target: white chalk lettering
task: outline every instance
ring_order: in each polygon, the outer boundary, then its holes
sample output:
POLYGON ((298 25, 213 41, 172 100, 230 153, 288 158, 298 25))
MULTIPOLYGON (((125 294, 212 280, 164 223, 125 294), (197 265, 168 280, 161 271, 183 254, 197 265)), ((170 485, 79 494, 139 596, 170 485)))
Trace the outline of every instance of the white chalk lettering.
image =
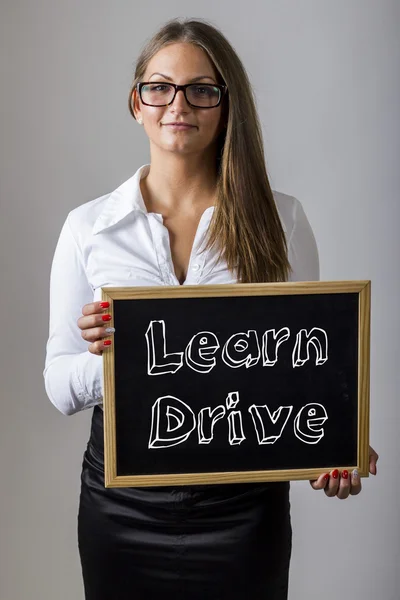
POLYGON ((228 437, 230 445, 238 445, 242 443, 246 438, 244 434, 243 428, 242 415, 240 411, 231 411, 228 415, 228 422, 229 432, 228 437))
MULTIPOLYGON (((166 448, 184 443, 197 426, 198 436, 198 441, 200 445, 210 444, 215 438, 214 431, 215 424, 226 416, 228 423, 228 442, 230 446, 240 444, 247 439, 243 427, 243 418, 240 410, 233 410, 239 402, 239 392, 230 392, 226 399, 227 410, 224 405, 219 405, 211 411, 211 407, 205 407, 200 410, 197 417, 190 407, 184 402, 173 396, 164 396, 157 399, 152 408, 151 432, 148 447, 152 449, 166 448)), ((259 445, 275 444, 280 438, 293 411, 293 406, 279 406, 273 413, 267 405, 253 405, 248 408, 256 434, 259 445)), ((310 403, 300 408, 295 418, 293 424, 295 436, 302 442, 308 444, 317 444, 324 436, 323 424, 328 418, 327 413, 323 405, 316 403, 310 403)))
POLYGON ((324 406, 318 403, 311 403, 304 406, 297 415, 294 422, 294 432, 297 438, 308 444, 315 444, 319 442, 324 435, 324 429, 316 429, 314 428, 324 424, 328 417, 324 406))
POLYGON ((174 373, 183 366, 183 352, 167 354, 166 349, 166 343, 165 322, 161 320, 159 321, 151 321, 145 335, 147 344, 148 354, 148 362, 147 371, 149 375, 163 375, 169 373, 174 373))
POLYGON ((211 411, 211 407, 205 407, 199 411, 198 420, 198 436, 199 444, 207 444, 211 442, 213 438, 214 432, 214 426, 216 422, 225 416, 225 408, 223 405, 219 405, 211 411))
POLYGON ((226 400, 226 405, 228 410, 236 407, 239 401, 239 392, 235 391, 236 392, 230 392, 227 397, 226 400))
MULTIPOLYGON (((209 331, 201 331, 194 335, 187 344, 184 352, 167 353, 166 332, 165 321, 151 321, 145 334, 148 354, 147 361, 147 371, 149 375, 155 375, 174 374, 185 364, 198 373, 207 374, 218 364, 216 354, 220 347, 220 343, 216 334, 209 331)), ((223 346, 220 356, 225 364, 231 368, 251 367, 257 364, 262 355, 262 367, 274 367, 278 361, 278 348, 292 336, 289 327, 283 327, 278 331, 271 329, 267 330, 263 333, 261 341, 262 345, 261 351, 257 332, 252 330, 236 333, 230 336, 223 346)), ((310 344, 315 350, 315 364, 321 367, 328 359, 328 338, 325 329, 315 327, 310 330, 302 329, 298 331, 292 353, 292 368, 304 366, 310 359, 310 344)))
POLYGON ((246 438, 243 429, 242 415, 240 411, 233 411, 232 409, 237 407, 239 400, 239 392, 235 391, 229 393, 226 399, 226 403, 227 409, 231 411, 228 415, 228 425, 229 431, 228 435, 229 445, 237 445, 242 443, 246 438))
POLYGON ((196 419, 194 413, 188 405, 177 398, 169 395, 157 399, 152 408, 151 430, 148 448, 164 448, 177 445, 186 441, 196 426, 196 419))
POLYGON ((233 368, 238 368, 244 366, 248 368, 254 365, 259 361, 260 355, 260 349, 257 334, 255 330, 250 330, 246 333, 237 333, 231 336, 224 345, 222 353, 222 360, 229 366, 233 368))
POLYGON ((261 405, 257 406, 253 404, 248 410, 252 417, 259 444, 273 444, 280 438, 294 406, 280 406, 272 415, 267 405, 261 405))
POLYGON ((315 326, 309 333, 306 329, 301 329, 296 336, 296 341, 292 356, 293 367, 303 366, 309 359, 309 346, 311 343, 314 347, 316 352, 316 361, 315 363, 317 366, 322 365, 328 360, 328 340, 326 331, 315 326))
POLYGON ((216 364, 216 357, 208 358, 209 355, 213 355, 220 348, 217 336, 211 332, 199 332, 192 338, 186 348, 185 354, 185 358, 188 366, 199 373, 208 373, 216 364))
POLYGON ((290 335, 290 331, 288 327, 285 327, 280 329, 276 334, 276 329, 271 329, 267 331, 263 334, 262 341, 262 346, 263 366, 274 366, 278 359, 278 348, 283 342, 287 341, 290 335))

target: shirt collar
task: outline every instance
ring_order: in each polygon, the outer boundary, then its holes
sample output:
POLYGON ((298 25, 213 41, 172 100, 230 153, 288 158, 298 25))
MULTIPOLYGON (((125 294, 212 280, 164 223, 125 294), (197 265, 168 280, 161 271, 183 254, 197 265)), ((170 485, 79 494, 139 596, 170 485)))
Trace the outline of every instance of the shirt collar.
MULTIPOLYGON (((109 196, 102 211, 95 221, 92 231, 94 235, 114 225, 120 221, 132 211, 136 210, 147 213, 147 209, 143 199, 140 187, 140 180, 149 173, 150 164, 143 164, 136 172, 133 176, 123 183, 115 190, 109 196)), ((287 229, 280 214, 281 223, 285 234, 287 229)), ((276 192, 273 192, 275 197, 276 192)))
POLYGON ((92 232, 94 235, 116 224, 133 211, 138 210, 146 213, 147 211, 141 192, 140 185, 140 180, 149 172, 150 164, 143 164, 136 172, 133 176, 123 183, 109 195, 101 212, 95 221, 92 232))

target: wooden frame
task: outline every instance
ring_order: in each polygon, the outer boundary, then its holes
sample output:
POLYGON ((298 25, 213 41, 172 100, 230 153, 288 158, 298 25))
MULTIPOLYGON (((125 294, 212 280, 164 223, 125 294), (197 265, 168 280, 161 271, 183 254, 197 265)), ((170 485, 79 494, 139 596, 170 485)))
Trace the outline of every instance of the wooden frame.
MULTIPOLYGON (((213 285, 206 286, 136 287, 125 288, 112 287, 102 288, 102 300, 110 303, 109 312, 113 318, 113 301, 126 299, 189 298, 239 296, 322 294, 357 293, 359 297, 358 374, 358 431, 357 464, 341 465, 343 469, 351 470, 357 468, 361 477, 369 477, 369 417, 370 387, 369 383, 370 365, 370 281, 327 281, 325 282, 308 282, 253 284, 213 285)), ((314 479, 324 472, 328 472, 336 466, 319 469, 225 472, 119 476, 117 473, 114 371, 114 350, 113 345, 103 353, 104 375, 104 440, 105 462, 105 487, 177 485, 244 482, 314 479)))

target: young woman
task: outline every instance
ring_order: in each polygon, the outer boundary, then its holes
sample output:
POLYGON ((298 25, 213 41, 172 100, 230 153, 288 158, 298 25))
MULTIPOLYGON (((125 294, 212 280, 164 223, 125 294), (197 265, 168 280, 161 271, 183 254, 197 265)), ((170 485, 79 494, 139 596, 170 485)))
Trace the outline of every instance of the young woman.
MULTIPOLYGON (((291 546, 291 529, 289 509, 289 483, 242 484, 148 488, 104 488, 102 393, 102 353, 113 343, 107 306, 99 301, 102 286, 149 286, 309 280, 319 279, 318 254, 314 236, 299 200, 271 191, 266 171, 261 130, 248 77, 234 49, 217 29, 200 20, 174 20, 164 25, 145 47, 138 60, 129 100, 130 111, 149 137, 151 160, 116 190, 70 211, 60 235, 51 272, 50 334, 47 346, 45 381, 48 397, 62 413, 70 415, 94 406, 91 433, 83 461, 78 526, 79 548, 87 600, 126 600, 158 597, 189 600, 248 598, 270 600, 286 600, 291 546)), ((360 492, 361 484, 358 474, 334 471, 311 483, 314 488, 341 499, 360 492)), ((375 472, 376 455, 371 449, 371 472, 375 472)))

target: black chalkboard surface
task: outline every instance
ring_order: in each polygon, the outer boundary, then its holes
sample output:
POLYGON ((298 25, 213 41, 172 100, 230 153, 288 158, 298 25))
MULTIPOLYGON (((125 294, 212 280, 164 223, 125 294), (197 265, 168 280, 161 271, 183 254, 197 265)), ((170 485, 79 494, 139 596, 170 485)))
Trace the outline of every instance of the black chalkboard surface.
POLYGON ((103 288, 102 297, 110 302, 115 333, 112 346, 104 352, 105 485, 109 487, 171 485, 225 482, 310 479, 333 468, 358 468, 362 476, 368 476, 370 281, 315 282, 202 286, 103 288))

